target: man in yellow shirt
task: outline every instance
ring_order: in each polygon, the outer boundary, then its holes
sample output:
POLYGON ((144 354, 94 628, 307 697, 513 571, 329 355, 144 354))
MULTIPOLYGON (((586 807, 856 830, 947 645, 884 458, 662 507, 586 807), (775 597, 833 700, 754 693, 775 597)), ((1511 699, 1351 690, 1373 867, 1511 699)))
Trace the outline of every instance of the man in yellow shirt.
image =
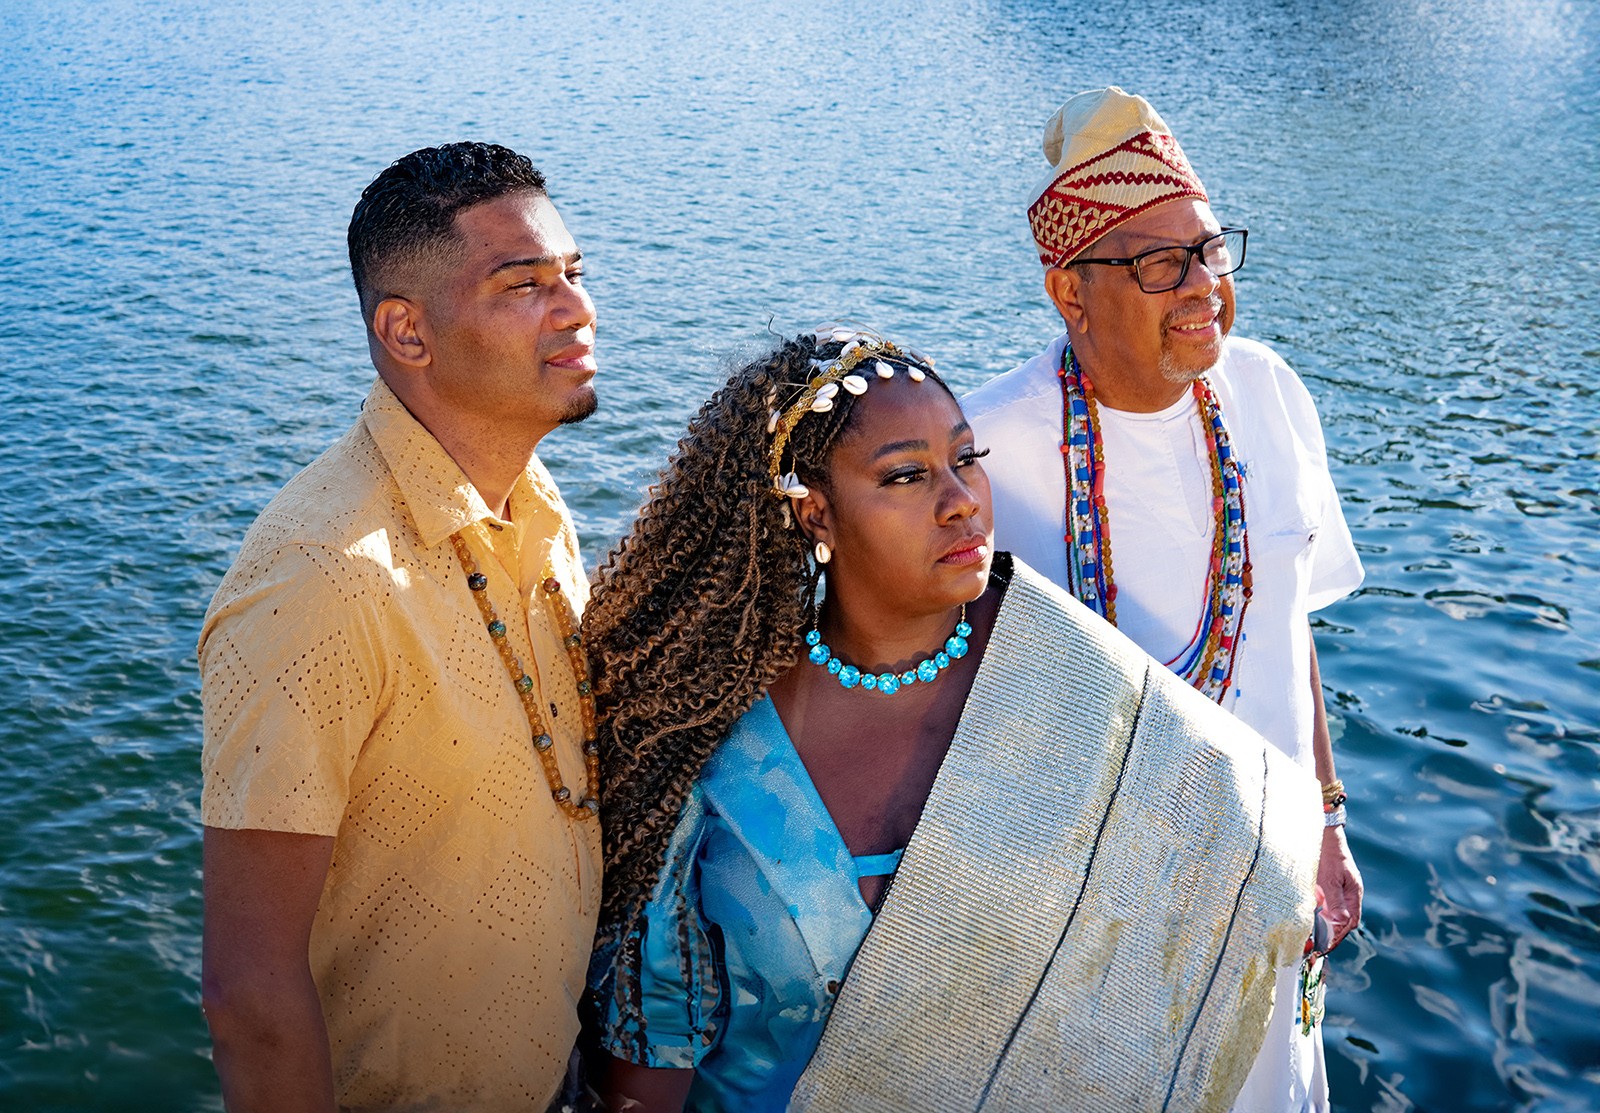
POLYGON ((594 307, 581 283, 581 257, 529 160, 501 146, 462 142, 414 152, 387 169, 365 190, 349 225, 350 258, 377 378, 352 430, 286 486, 257 519, 211 605, 198 645, 204 704, 205 909, 203 999, 229 1110, 542 1110, 558 1094, 573 1043, 600 888, 593 710, 576 620, 588 593, 569 513, 534 450, 546 433, 594 411, 594 307))

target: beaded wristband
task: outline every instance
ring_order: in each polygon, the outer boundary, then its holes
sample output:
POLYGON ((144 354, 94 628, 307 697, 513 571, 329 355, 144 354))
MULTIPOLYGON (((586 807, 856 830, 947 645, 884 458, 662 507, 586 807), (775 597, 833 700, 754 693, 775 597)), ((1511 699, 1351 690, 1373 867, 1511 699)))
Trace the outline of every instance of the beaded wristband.
POLYGON ((1342 803, 1337 806, 1325 809, 1324 819, 1326 828, 1346 826, 1346 809, 1342 803))

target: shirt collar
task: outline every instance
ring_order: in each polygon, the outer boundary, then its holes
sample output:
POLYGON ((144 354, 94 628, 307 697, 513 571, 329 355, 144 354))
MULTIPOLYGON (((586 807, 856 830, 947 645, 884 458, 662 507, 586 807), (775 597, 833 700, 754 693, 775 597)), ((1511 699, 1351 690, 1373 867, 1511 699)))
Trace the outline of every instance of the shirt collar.
MULTIPOLYGON (((363 406, 363 421, 387 464, 419 532, 423 545, 431 548, 457 532, 480 521, 497 519, 461 468, 424 426, 414 417, 381 378, 375 381, 363 406)), ((512 489, 513 506, 530 497, 538 505, 560 509, 560 494, 544 465, 534 455, 512 489)))

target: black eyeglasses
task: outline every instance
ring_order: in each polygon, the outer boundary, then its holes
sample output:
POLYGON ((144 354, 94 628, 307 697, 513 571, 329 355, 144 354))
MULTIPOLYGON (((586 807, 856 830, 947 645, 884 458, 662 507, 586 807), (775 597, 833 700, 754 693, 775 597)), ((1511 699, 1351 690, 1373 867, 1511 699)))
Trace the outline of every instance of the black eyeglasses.
POLYGON ((1218 278, 1234 273, 1244 264, 1248 231, 1242 228, 1224 228, 1219 233, 1191 246, 1175 246, 1156 248, 1125 259, 1089 258, 1070 261, 1066 265, 1094 264, 1132 267, 1141 291, 1152 294, 1174 290, 1185 281, 1191 260, 1197 257, 1207 269, 1218 278))

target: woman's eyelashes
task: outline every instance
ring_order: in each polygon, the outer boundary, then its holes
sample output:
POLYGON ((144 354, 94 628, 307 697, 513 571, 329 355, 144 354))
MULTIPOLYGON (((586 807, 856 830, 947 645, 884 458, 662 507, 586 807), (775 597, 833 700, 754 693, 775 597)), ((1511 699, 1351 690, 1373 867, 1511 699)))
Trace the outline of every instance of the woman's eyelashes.
MULTIPOLYGON (((919 464, 908 464, 893 468, 885 474, 881 481, 882 485, 907 484, 920 481, 928 476, 929 468, 919 464)), ((958 450, 952 462, 953 468, 960 469, 975 464, 990 453, 988 449, 979 450, 969 445, 958 450)))

